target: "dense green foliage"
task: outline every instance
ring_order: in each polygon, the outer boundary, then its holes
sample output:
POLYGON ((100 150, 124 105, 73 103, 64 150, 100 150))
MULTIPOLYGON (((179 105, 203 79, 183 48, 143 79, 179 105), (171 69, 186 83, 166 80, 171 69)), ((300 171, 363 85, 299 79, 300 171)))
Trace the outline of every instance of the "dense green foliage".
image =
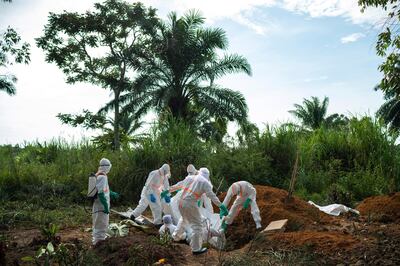
POLYGON ((184 177, 187 164, 194 163, 197 167, 204 166, 209 167, 215 189, 222 182, 221 191, 226 190, 231 183, 240 180, 247 180, 255 184, 261 184, 287 188, 296 153, 300 152, 299 178, 296 187, 297 194, 321 203, 341 202, 347 204, 351 204, 368 196, 398 190, 400 186, 399 148, 381 125, 369 117, 351 119, 346 129, 340 130, 321 128, 310 132, 286 125, 275 127, 269 127, 256 137, 250 139, 245 144, 204 142, 187 126, 179 122, 162 124, 152 130, 148 136, 120 151, 101 151, 89 143, 69 144, 62 141, 55 141, 43 144, 35 143, 18 146, 4 145, 0 147, 0 190, 1 200, 23 200, 27 198, 49 201, 53 197, 61 196, 65 202, 82 202, 87 185, 88 174, 96 170, 100 157, 107 157, 112 161, 113 167, 110 174, 110 185, 113 190, 121 192, 126 203, 133 204, 138 200, 142 187, 149 172, 167 162, 171 164, 172 174, 171 184, 184 177))
MULTIPOLYGON (((163 116, 168 111, 173 118, 180 119, 193 126, 197 126, 197 131, 206 128, 220 129, 219 125, 226 125, 227 121, 235 121, 242 123, 247 122, 247 106, 244 96, 239 92, 221 87, 214 83, 216 79, 231 73, 240 73, 251 74, 251 68, 247 60, 242 56, 235 54, 227 54, 220 56, 219 54, 227 51, 228 41, 225 31, 220 28, 211 28, 205 27, 205 19, 199 12, 191 11, 179 18, 175 12, 169 14, 167 21, 162 22, 159 35, 154 37, 152 45, 153 54, 143 60, 140 70, 140 75, 135 81, 130 93, 125 94, 121 101, 126 111, 136 111, 137 115, 142 115, 151 110, 155 111, 159 116, 163 116), (215 120, 221 123, 214 124, 215 120)), ((114 106, 114 102, 110 102, 109 106, 114 106)), ((200 134, 207 139, 207 134, 200 134)))
POLYGON ((379 66, 379 70, 382 72, 383 76, 380 82, 375 89, 382 91, 386 102, 381 106, 377 113, 378 116, 388 125, 391 130, 399 132, 400 126, 400 56, 400 43, 399 26, 400 17, 399 0, 359 0, 358 2, 361 8, 364 10, 370 7, 377 7, 387 11, 388 15, 382 26, 382 31, 378 36, 376 47, 377 54, 384 59, 383 63, 379 66))
POLYGON ((141 63, 140 59, 142 54, 146 53, 146 48, 151 42, 152 36, 156 34, 159 21, 154 8, 146 8, 140 3, 131 4, 126 2, 115 0, 108 0, 103 3, 95 3, 95 11, 82 14, 64 11, 60 14, 50 13, 49 18, 42 37, 36 39, 37 45, 45 51, 47 62, 56 64, 66 75, 68 83, 87 82, 98 85, 113 92, 114 96, 113 106, 114 118, 114 143, 115 149, 119 149, 120 133, 119 123, 120 117, 120 110, 119 103, 122 93, 132 87, 132 83, 135 78, 137 70, 141 63))
MULTIPOLYGON (((8 27, 5 32, 0 33, 0 68, 6 68, 14 63, 23 63, 27 64, 30 60, 30 46, 27 42, 21 43, 21 38, 17 32, 12 28, 8 27)), ((0 74, 0 91, 3 91, 10 95, 15 95, 16 93, 15 82, 16 84, 17 79, 14 75, 5 73, 6 74, 0 74)))
POLYGON ((228 121, 235 121, 243 124, 247 122, 247 105, 244 97, 241 93, 216 85, 213 81, 227 74, 240 72, 251 75, 251 68, 245 57, 235 54, 218 55, 227 50, 228 40, 223 29, 205 27, 205 18, 194 10, 179 18, 173 11, 165 22, 157 17, 155 9, 145 7, 140 3, 131 4, 120 0, 108 0, 103 3, 95 3, 95 12, 78 13, 65 11, 60 14, 50 13, 49 18, 42 37, 36 39, 37 45, 46 52, 46 62, 55 63, 65 73, 68 83, 89 82, 110 90, 114 93, 114 98, 95 114, 88 117, 88 113, 76 116, 65 114, 59 114, 60 121, 76 126, 87 122, 81 118, 92 120, 96 116, 105 116, 110 112, 114 113, 113 131, 105 132, 109 136, 114 136, 113 145, 116 151, 120 148, 120 142, 125 136, 121 133, 120 122, 122 116, 130 116, 137 121, 149 111, 155 111, 161 120, 165 115, 182 120, 191 125, 205 139, 214 139, 222 141, 222 137, 226 132, 228 121))

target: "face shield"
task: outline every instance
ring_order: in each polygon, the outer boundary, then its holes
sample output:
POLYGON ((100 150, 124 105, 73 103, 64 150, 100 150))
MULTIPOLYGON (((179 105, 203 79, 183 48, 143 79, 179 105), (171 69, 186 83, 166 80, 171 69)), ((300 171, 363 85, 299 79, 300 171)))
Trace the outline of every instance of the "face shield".
POLYGON ((201 173, 199 174, 205 178, 210 182, 209 174, 210 176, 210 174, 208 169, 206 168, 200 168, 199 172, 201 173))
POLYGON ((103 173, 107 174, 109 173, 112 166, 111 162, 109 162, 111 161, 105 158, 102 158, 99 163, 99 172, 103 172, 103 173))
POLYGON ((170 170, 170 166, 168 164, 164 164, 160 169, 161 173, 169 179, 171 176, 170 170))
POLYGON ((193 164, 189 164, 187 168, 187 173, 190 175, 196 175, 197 173, 197 171, 193 164))

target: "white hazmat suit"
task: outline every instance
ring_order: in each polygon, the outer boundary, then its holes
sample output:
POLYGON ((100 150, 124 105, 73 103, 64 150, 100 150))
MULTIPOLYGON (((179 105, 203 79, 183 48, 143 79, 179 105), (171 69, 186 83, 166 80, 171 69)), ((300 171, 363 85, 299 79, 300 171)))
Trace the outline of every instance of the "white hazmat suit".
POLYGON ((228 206, 233 196, 237 196, 237 197, 229 211, 229 213, 223 220, 227 225, 231 224, 236 216, 237 216, 243 207, 248 207, 244 205, 250 205, 253 218, 256 224, 257 229, 261 228, 261 221, 260 212, 256 202, 256 190, 253 185, 248 182, 244 181, 240 181, 232 184, 228 190, 227 194, 223 202, 224 206, 228 206))
POLYGON ((106 210, 99 196, 94 200, 93 204, 92 213, 93 231, 92 235, 93 237, 92 241, 93 245, 97 244, 100 241, 106 239, 106 234, 109 223, 109 219, 110 199, 110 191, 108 183, 108 179, 107 175, 112 167, 111 162, 105 158, 100 159, 100 165, 96 174, 96 188, 98 194, 103 193, 106 200, 108 209, 106 210))
POLYGON ((165 214, 171 214, 171 210, 168 203, 166 203, 165 199, 161 199, 161 192, 169 189, 170 167, 168 164, 164 164, 160 169, 150 172, 145 184, 142 190, 141 194, 141 198, 137 207, 134 209, 133 214, 136 219, 139 216, 145 211, 149 205, 153 216, 153 223, 156 225, 162 225, 162 212, 164 211, 165 214))
POLYGON ((183 192, 183 188, 185 187, 185 183, 187 183, 190 176, 196 176, 198 172, 192 163, 187 166, 187 172, 188 174, 185 179, 182 180, 178 182, 174 185, 170 187, 169 191, 172 193, 178 191, 174 197, 172 197, 171 205, 172 213, 172 217, 175 224, 179 223, 178 222, 181 218, 181 216, 178 205, 178 201, 179 201, 183 192))
POLYGON ((191 248, 193 253, 200 253, 205 251, 207 249, 202 249, 203 237, 203 220, 200 213, 198 202, 204 194, 211 199, 213 203, 219 207, 222 204, 218 198, 212 190, 212 187, 210 183, 207 179, 209 178, 209 171, 205 168, 201 168, 199 172, 201 173, 195 177, 189 177, 188 181, 183 189, 184 190, 179 203, 179 209, 182 216, 182 220, 183 226, 190 225, 192 231, 192 235, 190 243, 191 248))

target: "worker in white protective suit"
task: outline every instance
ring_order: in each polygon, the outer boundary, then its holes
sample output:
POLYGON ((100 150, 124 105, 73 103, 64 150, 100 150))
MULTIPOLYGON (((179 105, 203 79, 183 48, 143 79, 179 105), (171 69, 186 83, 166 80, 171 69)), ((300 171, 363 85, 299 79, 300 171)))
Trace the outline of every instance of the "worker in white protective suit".
MULTIPOLYGON (((176 241, 181 241, 187 239, 187 225, 184 224, 179 209, 179 202, 183 193, 183 189, 188 182, 192 182, 194 177, 195 179, 199 172, 192 163, 187 166, 187 171, 188 175, 185 179, 180 181, 174 185, 170 187, 170 192, 178 191, 178 193, 173 197, 172 202, 173 216, 175 221, 177 221, 177 228, 172 238, 176 241)), ((206 202, 210 204, 212 209, 211 201, 204 193, 201 199, 197 202, 199 207, 203 205, 203 202, 206 202)))
POLYGON ((163 164, 162 167, 149 173, 149 175, 146 181, 145 185, 142 190, 141 198, 137 207, 133 211, 133 215, 135 219, 142 214, 146 209, 149 205, 153 216, 153 221, 154 225, 158 226, 162 226, 162 212, 164 211, 165 214, 171 214, 171 210, 169 205, 170 201, 169 188, 169 178, 171 177, 170 168, 169 164, 163 164))
MULTIPOLYGON (((201 212, 203 216, 203 213, 204 211, 210 213, 214 213, 214 211, 210 198, 208 198, 204 193, 201 198, 198 202, 198 206, 203 208, 199 209, 203 212, 201 212)), ((206 177, 205 178, 207 179, 211 186, 211 190, 213 187, 213 185, 210 179, 209 175, 206 177)))
POLYGON ((207 179, 209 176, 209 172, 207 168, 201 168, 198 175, 194 177, 189 177, 188 181, 185 185, 179 204, 179 209, 181 213, 182 217, 182 223, 185 225, 190 225, 192 232, 192 236, 190 242, 190 244, 193 254, 197 255, 206 252, 208 248, 202 248, 203 238, 203 220, 200 213, 198 205, 198 201, 202 196, 204 194, 211 199, 214 204, 219 207, 221 206, 221 202, 212 190, 212 187, 210 183, 207 179))
POLYGON ((104 157, 100 161, 98 170, 96 174, 96 184, 97 196, 93 202, 92 215, 93 228, 92 233, 93 238, 91 243, 95 246, 98 242, 106 239, 106 234, 109 223, 110 197, 113 199, 117 199, 119 196, 119 194, 115 192, 109 190, 108 179, 107 174, 109 173, 112 166, 110 161, 104 157))
MULTIPOLYGON (((246 209, 249 205, 251 208, 251 213, 256 224, 256 228, 259 229, 261 228, 261 221, 260 212, 256 202, 256 190, 253 185, 246 181, 239 181, 232 184, 228 190, 227 194, 223 202, 223 206, 228 206, 233 196, 237 196, 232 206, 229 211, 228 215, 224 217, 221 228, 226 231, 227 225, 231 224, 236 216, 237 216, 242 209, 246 209)), ((225 216, 222 213, 221 216, 225 216)))
POLYGON ((171 237, 174 232, 176 228, 176 227, 172 222, 172 216, 170 215, 164 215, 163 218, 163 224, 159 230, 159 234, 161 235, 165 234, 169 234, 171 237))
MULTIPOLYGON (((178 203, 181 196, 182 195, 185 182, 187 182, 188 178, 188 177, 197 175, 198 171, 197 170, 193 164, 189 164, 187 167, 187 175, 185 178, 174 185, 170 186, 170 190, 169 188, 170 193, 177 192, 175 196, 173 197, 172 198, 171 202, 172 216, 174 224, 178 224, 181 219, 181 215, 179 210, 178 203)), ((184 236, 181 237, 184 239, 184 236)))
MULTIPOLYGON (((182 193, 182 187, 183 189, 185 183, 187 183, 188 179, 188 177, 192 176, 196 176, 198 173, 198 169, 197 171, 193 164, 189 164, 187 168, 187 173, 188 173, 187 177, 183 180, 179 181, 179 182, 172 186, 171 186, 169 191, 172 193, 173 192, 178 191, 174 198, 179 199, 182 193)), ((204 193, 202 197, 198 202, 198 206, 203 208, 210 213, 214 213, 211 201, 204 193)), ((178 210, 173 210, 173 214, 174 218, 175 221, 180 220, 175 218, 175 216, 179 216, 181 215, 175 213, 180 211, 178 210)), ((211 183, 211 187, 212 185, 211 181, 208 176, 207 180, 211 183)))

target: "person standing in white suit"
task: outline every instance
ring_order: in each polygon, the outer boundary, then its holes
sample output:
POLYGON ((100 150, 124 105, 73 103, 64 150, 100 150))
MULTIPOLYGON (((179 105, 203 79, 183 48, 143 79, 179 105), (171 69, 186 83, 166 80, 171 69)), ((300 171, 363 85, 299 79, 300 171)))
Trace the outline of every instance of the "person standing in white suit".
POLYGON ((212 190, 212 186, 208 180, 209 178, 209 172, 207 168, 201 168, 198 175, 193 178, 191 176, 183 189, 184 190, 179 203, 179 209, 182 216, 182 221, 184 225, 190 225, 192 232, 192 236, 190 242, 190 244, 193 254, 197 255, 206 252, 208 248, 202 248, 203 238, 203 220, 199 211, 198 202, 201 198, 204 193, 216 206, 220 207, 221 203, 218 198, 212 190))
POLYGON ((93 228, 92 237, 92 244, 95 245, 99 242, 106 239, 106 234, 109 223, 110 200, 110 196, 114 199, 118 199, 119 194, 110 190, 109 188, 107 175, 110 171, 112 165, 110 161, 103 157, 100 161, 98 170, 96 174, 96 182, 95 187, 97 191, 97 197, 93 200, 92 217, 93 228))
MULTIPOLYGON (((189 164, 187 167, 187 176, 182 180, 171 186, 170 187, 169 191, 171 192, 169 193, 177 192, 175 196, 173 198, 172 196, 171 205, 171 210, 172 214, 173 222, 177 226, 181 220, 181 215, 178 206, 178 202, 183 192, 184 185, 188 180, 189 177, 194 176, 198 174, 198 171, 193 164, 189 164)), ((177 241, 184 239, 186 235, 181 235, 177 241)))

